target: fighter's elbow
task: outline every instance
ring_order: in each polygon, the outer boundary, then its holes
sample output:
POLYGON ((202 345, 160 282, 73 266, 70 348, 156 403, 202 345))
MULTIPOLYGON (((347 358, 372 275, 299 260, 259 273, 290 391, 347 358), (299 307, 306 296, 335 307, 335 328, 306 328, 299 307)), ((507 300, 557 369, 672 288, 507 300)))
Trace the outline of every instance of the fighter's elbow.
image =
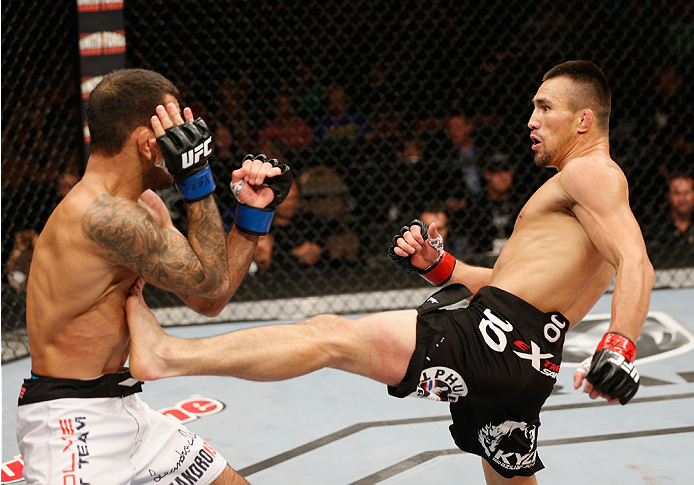
POLYGON ((629 259, 630 263, 629 265, 632 269, 631 273, 638 277, 642 278, 644 287, 648 288, 652 288, 655 278, 655 272, 652 264, 646 252, 644 251, 633 255, 629 259))
POLYGON ((229 288, 229 278, 228 274, 221 273, 223 274, 217 274, 209 277, 206 283, 202 292, 205 298, 217 298, 221 297, 226 294, 229 288))
POLYGON ((206 317, 215 317, 219 315, 226 305, 226 302, 222 302, 210 301, 212 302, 201 305, 193 309, 198 313, 206 317))
POLYGON ((226 274, 217 285, 215 293, 215 297, 220 297, 224 295, 228 292, 230 284, 230 280, 228 274, 226 274))
POLYGON ((655 280, 655 271, 653 266, 651 262, 647 256, 644 259, 644 278, 646 282, 646 287, 652 288, 655 280))

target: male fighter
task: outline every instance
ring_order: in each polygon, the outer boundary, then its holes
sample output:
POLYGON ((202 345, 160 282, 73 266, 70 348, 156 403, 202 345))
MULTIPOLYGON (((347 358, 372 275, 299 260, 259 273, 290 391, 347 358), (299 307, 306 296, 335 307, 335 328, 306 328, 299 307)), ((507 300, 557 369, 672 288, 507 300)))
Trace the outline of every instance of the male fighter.
POLYGON ((416 221, 396 236, 388 254, 401 268, 417 272, 434 285, 450 283, 415 310, 383 312, 355 319, 323 314, 298 324, 257 327, 206 339, 184 340, 165 335, 137 292, 125 302, 132 336, 132 374, 144 380, 180 375, 213 374, 263 381, 286 379, 328 366, 368 377, 387 384, 392 395, 400 397, 411 395, 449 401, 453 423, 450 428, 454 441, 463 450, 481 456, 487 483, 536 483, 534 473, 543 468, 537 449, 540 408, 550 394, 560 366, 565 331, 582 320, 616 275, 610 329, 598 345, 593 358, 573 376, 576 389, 586 380, 584 390, 594 399, 599 397, 626 404, 638 390, 639 377, 633 365, 635 344, 646 318, 654 275, 639 227, 629 207, 627 179, 609 154, 608 128, 611 99, 608 82, 599 67, 587 61, 569 61, 548 70, 533 100, 534 109, 528 124, 537 166, 553 168, 558 172, 534 193, 520 212, 513 231, 492 269, 468 266, 445 252, 433 222, 428 228, 416 221), (444 309, 450 304, 475 294, 467 308, 444 309))
POLYGON ((170 81, 153 71, 131 69, 112 72, 92 91, 86 107, 91 138, 91 153, 84 176, 52 213, 36 244, 27 287, 27 321, 33 375, 25 381, 19 397, 17 436, 28 484, 67 483, 179 483, 178 477, 192 475, 198 484, 246 483, 212 448, 180 424, 152 410, 137 397, 142 385, 124 369, 130 341, 124 310, 126 295, 137 278, 180 295, 191 308, 208 315, 218 313, 236 290, 250 262, 259 235, 268 230, 273 208, 286 194, 291 183, 288 168, 263 157, 247 159, 232 175, 239 204, 236 227, 225 237, 213 194, 215 183, 207 161, 213 150, 212 138, 206 125, 186 107, 181 118, 177 89, 170 81), (152 190, 168 187, 174 182, 186 203, 189 226, 187 238, 174 228, 165 206, 152 190), (275 183, 277 193, 265 183, 275 183))

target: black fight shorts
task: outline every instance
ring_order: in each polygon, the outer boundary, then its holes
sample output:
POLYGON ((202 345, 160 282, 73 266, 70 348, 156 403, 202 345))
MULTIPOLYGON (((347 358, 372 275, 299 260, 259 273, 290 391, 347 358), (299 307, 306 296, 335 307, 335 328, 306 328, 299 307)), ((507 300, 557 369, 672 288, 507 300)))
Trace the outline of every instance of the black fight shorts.
POLYGON ((387 392, 396 397, 414 396, 449 402, 453 423, 450 428, 455 443, 461 450, 481 456, 501 475, 508 478, 518 475, 529 476, 545 467, 537 455, 537 437, 540 409, 550 394, 560 367, 564 338, 570 322, 560 313, 544 313, 512 294, 491 286, 481 288, 466 308, 444 309, 472 295, 463 285, 448 285, 433 295, 418 308, 416 347, 403 380, 397 387, 389 387, 387 392))

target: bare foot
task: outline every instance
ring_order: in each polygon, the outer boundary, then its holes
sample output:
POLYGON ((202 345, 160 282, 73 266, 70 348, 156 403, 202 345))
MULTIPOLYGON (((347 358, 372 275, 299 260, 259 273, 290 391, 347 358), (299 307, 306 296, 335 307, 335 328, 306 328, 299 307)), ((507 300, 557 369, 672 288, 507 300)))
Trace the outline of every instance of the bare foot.
POLYGON ((144 300, 142 293, 144 281, 139 278, 131 288, 130 293, 126 300, 125 307, 127 322, 130 329, 131 338, 130 347, 130 372, 136 379, 144 381, 157 379, 169 376, 166 371, 166 364, 163 356, 166 352, 168 346, 167 342, 175 338, 164 332, 144 300))

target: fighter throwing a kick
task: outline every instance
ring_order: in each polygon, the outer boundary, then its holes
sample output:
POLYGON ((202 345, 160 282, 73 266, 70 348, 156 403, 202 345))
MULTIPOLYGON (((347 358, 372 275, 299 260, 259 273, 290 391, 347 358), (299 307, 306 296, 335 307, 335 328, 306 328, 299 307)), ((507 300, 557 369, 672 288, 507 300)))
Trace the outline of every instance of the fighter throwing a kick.
POLYGON ((599 397, 626 404, 638 390, 639 377, 633 365, 637 341, 647 314, 654 275, 638 225, 628 204, 628 183, 619 166, 610 158, 608 129, 611 100, 609 84, 599 67, 587 61, 569 61, 548 70, 533 100, 534 109, 528 123, 536 166, 553 168, 557 172, 532 195, 519 214, 513 231, 492 269, 470 266, 446 253, 433 223, 428 228, 416 220, 395 237, 389 255, 401 268, 418 273, 435 285, 449 284, 415 310, 383 312, 355 319, 323 314, 297 324, 256 327, 205 339, 183 340, 164 334, 136 289, 125 304, 133 339, 131 363, 133 374, 143 380, 182 375, 228 375, 250 380, 267 381, 286 379, 328 367, 366 376, 388 385, 390 394, 400 397, 409 395, 449 401, 453 424, 449 427, 454 441, 463 450, 481 456, 487 483, 536 483, 534 473, 544 468, 537 451, 540 410, 556 381, 566 330, 581 321, 616 276, 609 330, 597 347, 591 362, 578 370, 573 381, 594 399, 599 397), (446 306, 474 294, 468 307, 446 310, 446 306))

